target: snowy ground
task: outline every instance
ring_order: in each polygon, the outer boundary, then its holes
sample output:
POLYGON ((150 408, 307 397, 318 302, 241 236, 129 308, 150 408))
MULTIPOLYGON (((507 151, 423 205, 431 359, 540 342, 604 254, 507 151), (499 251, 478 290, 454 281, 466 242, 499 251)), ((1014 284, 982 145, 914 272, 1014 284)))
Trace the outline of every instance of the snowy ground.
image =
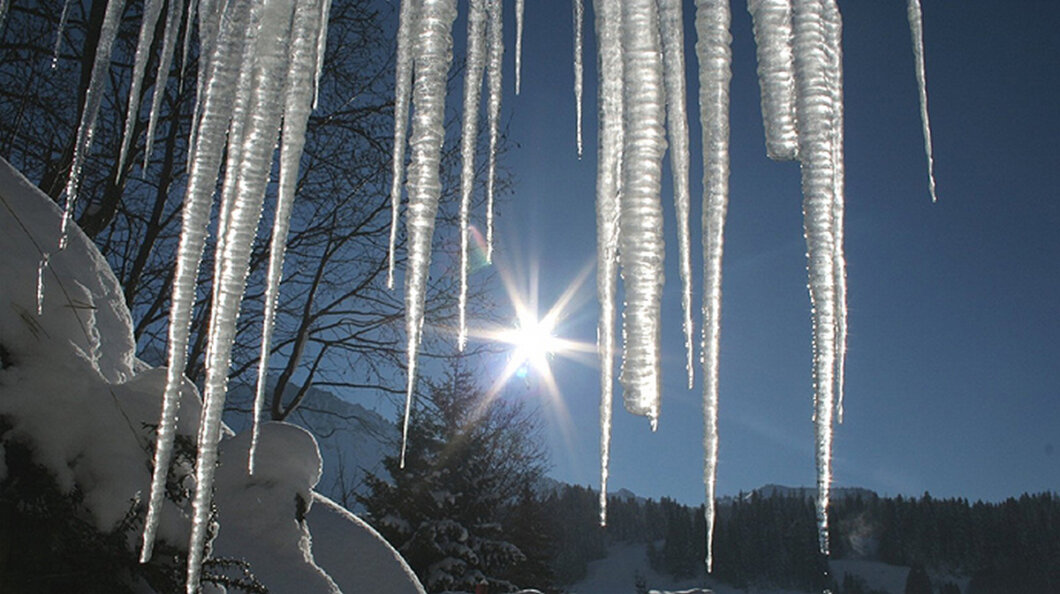
MULTIPOLYGON (((590 563, 587 577, 569 588, 570 594, 621 594, 634 592, 634 576, 639 573, 644 576, 649 589, 674 592, 704 587, 715 594, 803 594, 792 590, 765 588, 740 589, 708 579, 676 580, 669 576, 658 574, 649 567, 647 559, 647 546, 643 544, 623 544, 609 546, 608 557, 590 563)), ((834 560, 829 563, 834 577, 841 583, 845 573, 849 573, 862 579, 869 588, 893 594, 903 594, 909 567, 889 565, 878 561, 854 560, 834 560)), ((957 582, 964 592, 967 580, 956 577, 931 575, 934 580, 949 580, 957 582)))
POLYGON ((621 544, 611 545, 608 550, 608 557, 590 563, 587 577, 569 587, 570 594, 622 594, 635 592, 634 585, 635 574, 643 575, 649 589, 672 592, 705 589, 716 594, 798 594, 790 590, 742 590, 708 579, 675 580, 671 577, 657 573, 649 567, 647 559, 647 544, 621 544))

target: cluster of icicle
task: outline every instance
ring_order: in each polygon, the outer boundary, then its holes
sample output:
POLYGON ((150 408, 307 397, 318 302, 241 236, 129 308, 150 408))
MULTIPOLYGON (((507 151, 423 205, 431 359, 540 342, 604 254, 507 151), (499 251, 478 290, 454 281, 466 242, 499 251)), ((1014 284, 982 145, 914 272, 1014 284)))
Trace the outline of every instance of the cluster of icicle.
MULTIPOLYGON (((279 189, 272 233, 254 431, 256 435, 295 180, 322 62, 329 0, 191 0, 187 3, 146 0, 131 84, 126 130, 132 130, 156 24, 167 5, 156 88, 164 87, 182 20, 186 29, 182 53, 186 62, 191 18, 199 19, 200 74, 170 318, 169 361, 141 559, 151 557, 171 457, 197 279, 222 158, 226 159, 220 201, 203 408, 200 424, 187 590, 198 591, 231 347, 275 146, 280 141, 279 189)), ((626 409, 658 422, 660 396, 660 307, 663 273, 661 183, 663 155, 670 146, 689 384, 693 380, 692 300, 689 227, 689 143, 685 100, 683 19, 680 0, 593 0, 599 58, 599 132, 597 186, 599 341, 601 357, 601 521, 605 520, 614 371, 616 278, 620 272, 624 286, 622 385, 626 409)), ((843 132, 840 16, 834 0, 747 0, 753 18, 768 156, 801 162, 814 334, 814 417, 817 425, 818 511, 821 550, 828 551, 827 504, 829 497, 833 409, 841 416, 846 333, 845 266, 843 255, 843 132)), ((413 394, 434 223, 441 191, 439 173, 447 74, 451 63, 456 0, 404 0, 398 30, 389 285, 393 285, 397 223, 403 184, 408 191, 405 296, 408 342, 407 407, 413 394), (406 141, 410 147, 407 181, 404 174, 406 141)), ((728 0, 697 0, 695 20, 703 146, 703 219, 704 291, 701 347, 704 377, 705 461, 709 569, 711 565, 717 452, 718 361, 723 233, 728 198, 729 154, 730 9, 728 0)), ((469 225, 480 96, 484 76, 488 92, 487 255, 492 255, 492 201, 501 98, 502 0, 468 0, 468 51, 462 127, 460 345, 465 344, 469 225)), ((89 149, 124 2, 109 0, 80 123, 66 193, 65 231, 73 212, 82 167, 89 149)), ((932 196, 934 191, 924 75, 920 0, 908 0, 932 196)), ((576 96, 581 101, 581 2, 574 0, 576 96)), ((145 164, 161 96, 156 92, 151 103, 145 164)), ((523 1, 516 0, 517 55, 521 47, 523 1)), ((134 138, 122 140, 122 163, 134 138)), ((5 16, 8 0, 0 0, 0 20, 5 16)), ((247 468, 254 472, 254 446, 247 468)))
MULTIPOLYGON (((200 37, 200 75, 190 163, 172 296, 167 383, 164 394, 141 555, 145 563, 151 556, 165 491, 165 481, 171 459, 197 279, 222 158, 226 160, 220 200, 202 418, 200 422, 192 528, 188 557, 187 592, 198 592, 209 514, 229 362, 239 308, 244 293, 250 252, 257 231, 275 149, 280 140, 279 186, 270 252, 261 363, 255 410, 254 439, 262 405, 265 371, 295 183, 322 58, 328 0, 200 0, 187 6, 180 2, 168 2, 156 88, 151 106, 144 162, 150 157, 150 138, 183 17, 187 31, 192 28, 189 21, 197 14, 200 37)), ((66 191, 67 207, 62 229, 66 230, 77 194, 80 171, 90 145, 114 38, 124 4, 123 0, 109 0, 91 82, 85 102, 66 191)), ((140 107, 138 100, 158 18, 165 2, 146 0, 134 65, 128 114, 120 158, 123 163, 133 140, 131 131, 140 107)), ((252 446, 248 471, 253 472, 254 450, 252 446)))

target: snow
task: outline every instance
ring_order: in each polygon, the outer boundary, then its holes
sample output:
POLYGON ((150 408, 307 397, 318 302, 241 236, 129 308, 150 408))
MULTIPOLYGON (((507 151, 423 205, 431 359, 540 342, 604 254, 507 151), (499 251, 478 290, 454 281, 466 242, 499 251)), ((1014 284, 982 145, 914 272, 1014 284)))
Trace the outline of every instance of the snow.
POLYGON ((346 592, 370 592, 374 594, 424 594, 424 590, 405 561, 378 533, 362 520, 324 496, 315 493, 313 505, 306 518, 314 538, 314 557, 318 565, 325 569, 335 582, 346 592), (356 562, 351 562, 350 550, 356 551, 356 562))
POLYGON ((274 592, 339 592, 338 585, 313 561, 312 540, 307 524, 299 518, 299 505, 308 510, 314 501, 312 490, 320 476, 321 461, 315 440, 302 428, 287 423, 266 423, 261 426, 257 454, 262 461, 253 477, 247 473, 246 462, 251 437, 245 432, 223 443, 216 480, 218 516, 221 525, 211 553, 216 557, 242 558, 250 563, 255 577, 274 592))
MULTIPOLYGON (((49 294, 42 315, 36 315, 33 283, 0 282, 0 339, 6 366, 0 370, 0 414, 12 425, 0 438, 29 444, 36 461, 53 473, 61 490, 79 489, 92 520, 100 531, 112 530, 142 499, 150 484, 151 425, 157 421, 167 376, 165 368, 151 369, 135 359, 131 320, 114 274, 89 239, 72 226, 67 249, 53 255, 45 280, 49 294)), ((424 590, 396 553, 359 519, 312 490, 320 476, 321 458, 315 441, 305 430, 282 422, 263 425, 258 452, 264 462, 252 478, 245 467, 251 435, 247 432, 222 440, 215 492, 220 528, 214 544, 214 554, 249 560, 255 576, 274 592, 337 593, 339 584, 347 592, 422 594, 424 590), (332 575, 314 562, 318 557, 332 575), (300 508, 309 514, 300 521, 300 508)), ((0 279, 32 278, 43 246, 58 239, 61 210, 0 158, 0 251, 0 279)), ((167 500, 160 508, 159 538, 180 547, 189 537, 188 510, 167 500)), ((195 388, 185 381, 178 392, 183 415, 175 419, 175 432, 189 438, 197 433, 200 402, 195 388)), ((190 482, 191 467, 185 465, 175 470, 190 482)), ((0 478, 7 473, 6 465, 0 461, 0 478)))

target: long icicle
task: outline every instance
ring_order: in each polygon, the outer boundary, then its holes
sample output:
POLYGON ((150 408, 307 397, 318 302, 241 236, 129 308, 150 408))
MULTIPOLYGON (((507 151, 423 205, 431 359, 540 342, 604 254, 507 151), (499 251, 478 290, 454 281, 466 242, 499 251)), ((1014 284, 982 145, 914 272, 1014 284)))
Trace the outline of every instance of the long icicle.
POLYGON ((319 3, 308 0, 299 0, 295 8, 292 32, 291 59, 287 69, 281 146, 279 160, 279 180, 267 276, 261 347, 253 412, 252 434, 248 457, 248 470, 251 475, 255 473, 256 454, 264 405, 271 342, 283 269, 291 213, 295 197, 299 166, 305 143, 305 132, 319 80, 316 64, 321 45, 317 42, 319 34, 324 28, 319 3))
POLYGON ((830 498, 832 434, 836 357, 836 318, 834 188, 834 99, 829 83, 829 66, 824 4, 834 5, 834 0, 802 0, 794 5, 793 19, 796 77, 796 106, 799 125, 799 151, 802 174, 804 224, 807 247, 810 295, 813 314, 813 370, 817 476, 817 495, 816 502, 820 551, 827 555, 829 548, 828 503, 830 498))
POLYGON ((662 161, 666 146, 664 131, 665 105, 661 44, 655 0, 631 0, 623 5, 624 116, 625 126, 619 224, 620 260, 626 301, 623 312, 624 353, 620 377, 626 409, 631 413, 648 417, 653 429, 657 427, 661 390, 660 365, 660 316, 664 253, 660 194, 662 161))
POLYGON ((154 132, 156 127, 162 99, 164 95, 173 58, 181 19, 183 15, 183 2, 170 2, 163 37, 163 43, 157 71, 145 139, 143 169, 147 169, 153 149, 154 132))
MULTIPOLYGON (((163 0, 146 0, 144 7, 144 13, 141 19, 140 28, 134 62, 132 77, 130 83, 128 102, 125 122, 119 154, 116 181, 122 177, 128 151, 131 144, 136 122, 138 118, 140 107, 141 90, 157 22, 161 12, 163 0)), ((155 94, 160 94, 160 89, 164 90, 165 84, 163 80, 160 85, 156 85, 155 94)))
POLYGON ((713 566, 713 538, 716 521, 716 488, 718 449, 718 416, 722 266, 724 233, 729 193, 729 127, 731 64, 731 14, 727 0, 698 0, 696 15, 696 27, 698 38, 696 49, 699 62, 700 92, 699 96, 703 151, 703 246, 704 276, 702 348, 703 356, 704 470, 706 537, 706 569, 711 573, 713 566))
POLYGON ((522 44, 525 6, 525 0, 516 0, 515 6, 516 30, 515 57, 515 94, 519 96, 521 87, 521 66, 522 44))
POLYGON ((64 193, 66 197, 60 232, 59 249, 65 249, 68 237, 68 228, 76 203, 80 182, 81 170, 91 146, 97 117, 102 100, 103 88, 106 82, 113 42, 116 37, 124 5, 124 0, 109 0, 101 27, 91 74, 90 82, 87 90, 74 145, 74 149, 64 193))
POLYGON ((475 157, 478 129, 478 111, 480 102, 485 61, 485 0, 470 0, 468 11, 467 38, 467 63, 465 73, 461 141, 461 194, 459 231, 460 235, 460 281, 458 307, 458 350, 463 351, 467 342, 467 321, 466 317, 469 267, 470 210, 475 178, 475 157))
POLYGON ((404 180, 405 156, 412 82, 413 54, 413 42, 412 35, 418 15, 419 0, 402 0, 399 16, 395 76, 394 139, 392 159, 392 174, 390 198, 391 204, 391 220, 388 255, 387 287, 392 289, 394 285, 395 258, 402 188, 404 180))
POLYGON ((600 309, 598 328, 598 345, 601 361, 600 379, 601 383, 600 417, 601 421, 601 486, 599 496, 601 526, 606 524, 607 508, 607 492, 611 441, 614 386, 615 311, 618 239, 618 199, 620 188, 623 127, 623 73, 621 35, 621 7, 611 0, 594 0, 595 24, 598 47, 599 81, 599 150, 596 191, 597 251, 597 292, 600 309))
POLYGON ((934 172, 931 130, 928 110, 924 52, 922 11, 920 0, 908 0, 907 13, 910 28, 915 59, 915 65, 919 94, 920 108, 924 140, 924 146, 928 168, 929 188, 933 203, 937 201, 936 186, 934 172))
POLYGON ((494 199, 497 153, 499 141, 500 112, 502 96, 503 25, 502 20, 503 5, 501 0, 487 0, 488 22, 487 76, 488 94, 487 118, 489 131, 489 144, 486 199, 487 218, 486 225, 486 260, 491 263, 493 251, 494 199))
POLYGON ((794 66, 792 52, 792 0, 747 0, 747 9, 752 16, 758 66, 757 70, 761 92, 761 107, 766 140, 766 153, 772 159, 781 161, 797 159, 798 147, 795 107, 794 66))
POLYGON ((202 98, 202 116, 197 122, 199 140, 196 144, 184 197, 181 232, 173 281, 168 338, 168 369, 156 443, 150 496, 144 526, 140 561, 146 563, 151 557, 165 491, 165 482, 171 460, 180 392, 183 382, 192 312, 196 297, 196 283, 204 247, 211 205, 232 107, 230 100, 240 73, 240 65, 249 17, 250 0, 235 0, 230 3, 221 37, 217 42, 215 68, 208 81, 204 81, 205 94, 202 98))
POLYGON ((573 59, 574 77, 574 89, 576 113, 576 147, 578 159, 582 158, 583 152, 582 123, 583 115, 583 45, 584 11, 583 0, 572 0, 574 39, 574 55, 573 59))
POLYGON ((405 296, 408 366, 406 405, 403 423, 400 467, 404 466, 412 399, 415 387, 417 357, 423 329, 426 286, 429 272, 431 245, 441 189, 439 167, 444 134, 444 109, 447 75, 452 56, 451 26, 456 16, 456 0, 423 0, 415 52, 415 87, 413 91, 414 111, 411 142, 412 158, 408 175, 408 267, 405 277, 405 296))
POLYGON ((829 62, 829 82, 833 103, 833 156, 832 163, 834 179, 833 202, 834 264, 834 280, 836 288, 836 379, 835 383, 836 417, 838 422, 842 424, 844 414, 845 368, 847 345, 847 281, 844 242, 845 193, 844 140, 844 112, 842 54, 842 25, 841 16, 834 5, 825 2, 824 8, 825 28, 829 62))
POLYGON ((214 277, 215 290, 210 320, 203 409, 200 424, 192 526, 188 555, 187 594, 194 594, 198 591, 211 504, 227 378, 239 309, 245 289, 251 249, 255 238, 278 132, 282 106, 280 99, 285 82, 293 5, 293 0, 285 2, 281 0, 264 10, 255 44, 251 92, 238 168, 226 170, 224 186, 235 185, 235 191, 222 193, 231 196, 232 203, 228 209, 230 218, 222 253, 217 254, 220 274, 214 277))
MULTIPOLYGON (((65 0, 61 14, 59 24, 57 29, 55 42, 53 48, 53 52, 51 64, 52 69, 58 68, 57 67, 64 34, 68 20, 70 6, 74 0, 65 0)), ((3 9, 0 7, 0 27, 3 23, 3 9)), ((1 4, 8 0, 0 0, 1 4)))
POLYGON ((692 316, 692 276, 691 263, 689 165, 690 159, 685 72, 683 24, 681 0, 659 0, 659 17, 664 53, 665 82, 667 102, 667 121, 674 200, 674 206, 677 222, 679 270, 682 292, 682 307, 686 354, 686 368, 689 390, 694 386, 694 328, 692 316))

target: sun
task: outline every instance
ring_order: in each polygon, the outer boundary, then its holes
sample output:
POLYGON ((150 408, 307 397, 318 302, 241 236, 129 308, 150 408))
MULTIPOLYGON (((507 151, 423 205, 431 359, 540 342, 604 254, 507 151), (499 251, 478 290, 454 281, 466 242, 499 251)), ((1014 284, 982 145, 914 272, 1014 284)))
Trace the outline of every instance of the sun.
POLYGON ((534 377, 554 403, 562 404, 558 386, 552 371, 551 361, 556 357, 576 357, 596 354, 596 344, 589 344, 561 337, 562 325, 574 308, 573 304, 591 269, 588 265, 565 289, 543 316, 538 313, 538 288, 536 269, 529 274, 527 290, 521 290, 507 267, 497 267, 514 314, 510 326, 469 329, 469 334, 479 340, 506 345, 507 349, 506 363, 502 371, 497 375, 489 392, 487 400, 495 398, 513 377, 529 380, 534 377))

